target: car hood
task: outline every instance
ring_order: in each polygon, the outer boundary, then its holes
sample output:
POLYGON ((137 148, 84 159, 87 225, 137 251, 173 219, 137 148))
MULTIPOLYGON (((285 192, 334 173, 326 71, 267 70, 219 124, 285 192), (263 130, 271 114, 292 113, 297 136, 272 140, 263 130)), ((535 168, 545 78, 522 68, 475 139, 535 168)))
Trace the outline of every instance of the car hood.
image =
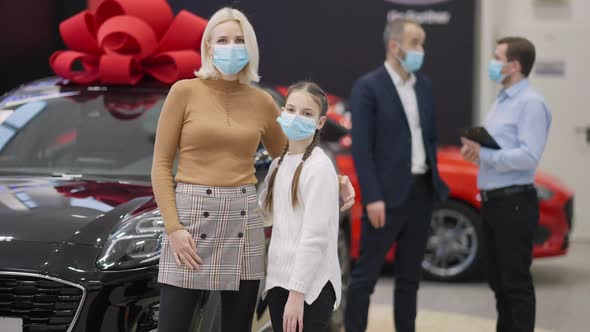
POLYGON ((46 177, 10 177, 2 176, 0 180, 0 241, 22 241, 52 243, 65 243, 95 245, 102 245, 115 226, 131 214, 150 205, 154 207, 151 185, 147 183, 140 184, 127 182, 81 179, 77 180, 46 177))

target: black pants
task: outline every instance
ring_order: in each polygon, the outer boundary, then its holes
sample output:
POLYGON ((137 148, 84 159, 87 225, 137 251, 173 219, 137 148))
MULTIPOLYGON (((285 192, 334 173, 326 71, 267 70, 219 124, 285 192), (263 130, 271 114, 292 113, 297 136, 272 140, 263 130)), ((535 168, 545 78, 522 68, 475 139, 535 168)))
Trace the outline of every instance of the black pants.
POLYGON ((396 257, 394 265, 396 277, 394 296, 394 319, 397 332, 414 332, 417 307, 417 292, 421 275, 421 263, 423 259, 433 207, 434 193, 430 175, 416 177, 406 202, 400 207, 387 210, 385 227, 381 229, 374 229, 365 214, 363 218, 361 238, 361 248, 360 257, 352 273, 351 282, 349 286, 345 322, 347 332, 360 332, 366 330, 371 293, 372 294, 386 256, 393 244, 397 241, 396 257))
POLYGON ((535 323, 536 302, 533 281, 530 269, 532 258, 533 236, 539 220, 539 204, 536 191, 532 188, 523 193, 508 195, 489 199, 482 204, 482 211, 485 249, 488 260, 488 273, 489 283, 495 295, 498 315, 497 332, 533 332, 535 323))
MULTIPOLYGON (((196 290, 181 288, 169 285, 162 284, 161 287, 159 321, 158 332, 170 332, 189 331, 189 330, 197 304, 202 299, 203 290, 196 290)), ((222 331, 233 332, 250 332, 258 295, 260 281, 256 280, 241 280, 239 291, 221 291, 222 320, 221 325, 222 331)))
MULTIPOLYGON (((311 305, 304 303, 303 327, 303 331, 308 332, 324 332, 328 331, 329 324, 334 305, 336 298, 334 288, 329 281, 321 292, 318 298, 311 305)), ((288 299, 289 291, 280 287, 276 287, 268 291, 267 296, 272 324, 273 332, 283 332, 283 319, 284 309, 288 299)))

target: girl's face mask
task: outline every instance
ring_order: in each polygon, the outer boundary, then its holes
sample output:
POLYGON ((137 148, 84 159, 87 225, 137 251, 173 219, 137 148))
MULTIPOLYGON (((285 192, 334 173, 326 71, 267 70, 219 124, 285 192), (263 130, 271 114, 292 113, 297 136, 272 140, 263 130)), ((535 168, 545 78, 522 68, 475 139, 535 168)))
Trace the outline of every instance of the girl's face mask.
POLYGON ((280 125, 283 131, 289 140, 296 141, 303 140, 308 138, 315 134, 317 124, 313 119, 299 115, 289 113, 283 110, 280 117, 277 118, 277 121, 280 125))

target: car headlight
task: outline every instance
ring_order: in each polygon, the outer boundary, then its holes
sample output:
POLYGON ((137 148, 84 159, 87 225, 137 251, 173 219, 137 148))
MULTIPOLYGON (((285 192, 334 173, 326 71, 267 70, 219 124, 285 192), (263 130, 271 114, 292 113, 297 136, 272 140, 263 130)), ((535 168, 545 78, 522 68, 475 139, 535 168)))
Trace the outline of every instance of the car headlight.
POLYGON ((552 198, 554 196, 554 192, 547 188, 542 186, 537 185, 535 186, 537 193, 537 197, 538 195, 539 200, 548 200, 552 198))
POLYGON ((153 264, 159 260, 162 246, 162 239, 164 232, 164 224, 158 208, 132 217, 118 226, 108 238, 98 259, 97 264, 101 269, 107 270, 115 270, 135 268, 153 264))

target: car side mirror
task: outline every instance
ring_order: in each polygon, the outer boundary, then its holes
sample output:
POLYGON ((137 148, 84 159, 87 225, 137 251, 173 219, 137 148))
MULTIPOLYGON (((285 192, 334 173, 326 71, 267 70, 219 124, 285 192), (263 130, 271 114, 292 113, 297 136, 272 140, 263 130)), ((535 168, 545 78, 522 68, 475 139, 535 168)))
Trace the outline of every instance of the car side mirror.
POLYGON ((337 142, 343 137, 349 134, 349 130, 339 124, 332 119, 328 118, 322 130, 322 134, 321 139, 325 142, 337 142))

